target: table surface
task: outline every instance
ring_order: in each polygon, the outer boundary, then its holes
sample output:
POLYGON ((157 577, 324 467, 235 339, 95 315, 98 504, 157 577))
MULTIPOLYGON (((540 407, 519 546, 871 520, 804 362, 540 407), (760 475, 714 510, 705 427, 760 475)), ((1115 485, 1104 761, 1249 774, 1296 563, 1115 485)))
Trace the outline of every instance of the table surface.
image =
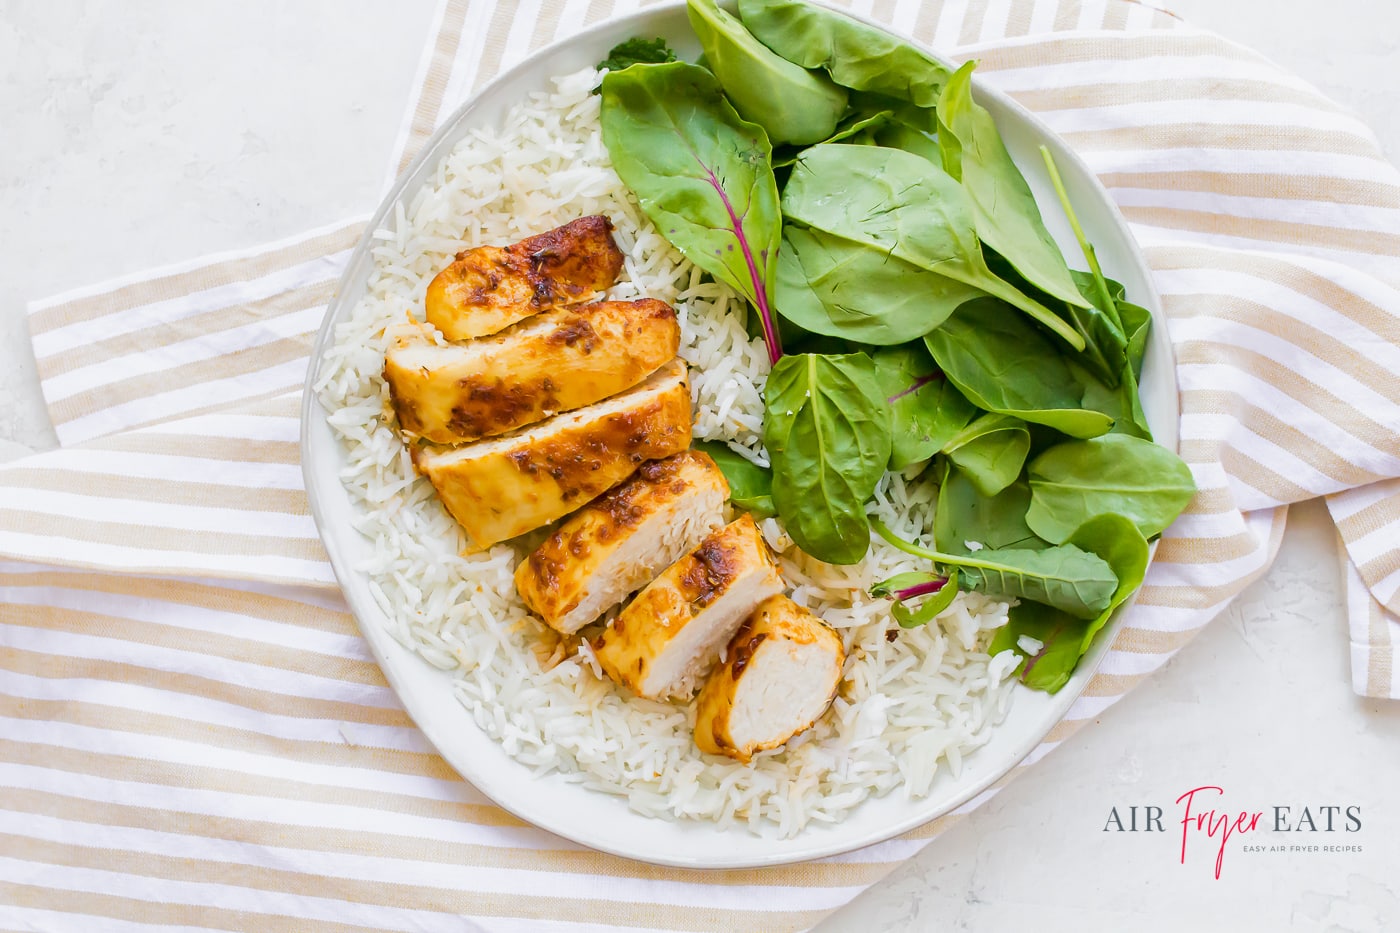
MULTIPOLYGON (((1038 930, 1384 930, 1400 925, 1400 803, 1384 792, 1400 771, 1400 704, 1355 697, 1350 685, 1335 538, 1320 503, 1294 506, 1277 564, 1161 671, 1002 793, 820 927, 822 933, 947 929, 1000 931, 1032 919, 1038 930), (1180 865, 1179 794, 1201 785, 1220 785, 1224 808, 1272 811, 1272 807, 1360 806, 1362 831, 1349 834, 1263 834, 1265 845, 1360 844, 1361 852, 1248 852, 1231 839, 1219 881, 1202 837, 1180 865), (1105 833, 1111 809, 1162 806, 1165 832, 1105 833)), ((249 246, 372 210, 427 29, 433 0, 381 4, 360 0, 186 4, 177 2, 59 4, 16 0, 0 8, 0 393, 0 460, 55 444, 41 405, 23 318, 25 300, 214 251, 249 246)), ((1259 49, 1364 115, 1392 158, 1400 158, 1399 9, 1365 0, 1160 0, 1190 21, 1259 49)))

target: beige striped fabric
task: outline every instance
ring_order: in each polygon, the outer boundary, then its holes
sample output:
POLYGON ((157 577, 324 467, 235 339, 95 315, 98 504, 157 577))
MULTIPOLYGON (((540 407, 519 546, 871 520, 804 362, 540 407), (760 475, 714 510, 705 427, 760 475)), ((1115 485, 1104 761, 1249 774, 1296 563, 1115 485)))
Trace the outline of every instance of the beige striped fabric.
MULTIPOLYGON (((302 493, 296 448, 298 402, 311 339, 362 222, 350 222, 249 252, 212 257, 35 303, 30 319, 35 355, 61 448, 0 467, 0 922, 4 928, 67 929, 550 931, 807 930, 998 790, 902 838, 839 858, 769 870, 709 873, 657 868, 598 854, 520 823, 466 784, 433 753, 386 685, 336 590, 302 493)), ((1325 495, 1342 543, 1355 689, 1366 696, 1400 697, 1394 654, 1400 626, 1400 178, 1357 119, 1261 57, 1143 4, 1124 0, 865 0, 852 6, 956 57, 978 57, 984 77, 1041 115, 1086 157, 1133 225, 1157 278, 1180 368, 1182 448, 1201 491, 1163 541, 1142 593, 1085 695, 1008 782, 1157 669, 1272 562, 1290 503, 1325 495)), ((395 173, 472 88, 537 47, 635 5, 627 0, 448 0, 439 11, 390 171, 395 173)))

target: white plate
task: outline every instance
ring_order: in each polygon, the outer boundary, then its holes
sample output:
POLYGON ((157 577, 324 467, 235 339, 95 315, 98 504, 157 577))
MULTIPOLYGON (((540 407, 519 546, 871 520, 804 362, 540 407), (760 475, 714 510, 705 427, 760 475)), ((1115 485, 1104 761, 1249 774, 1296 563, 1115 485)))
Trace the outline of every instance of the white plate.
MULTIPOLYGON (((791 840, 756 836, 740 826, 723 832, 710 823, 651 819, 630 811, 622 799, 584 789, 556 775, 536 779, 480 730, 453 695, 451 675, 435 669, 392 639, 363 575, 352 569, 369 555, 371 543, 351 527, 352 506, 338 476, 346 457, 311 389, 337 323, 349 317, 364 293, 373 267, 368 232, 354 251, 313 350, 303 408, 302 463, 311 508, 338 579, 365 638, 407 711, 448 763, 485 794, 522 819, 589 847, 648 862, 691 868, 765 867, 842 853, 893 837, 954 809, 986 789, 1035 748, 1083 690, 1120 624, 1121 609, 1065 687, 1053 696, 1018 687, 1010 712, 989 743, 967 757, 957 780, 943 771, 925 799, 906 800, 899 790, 862 804, 837 825, 810 825, 791 840)), ((1125 284, 1128 295, 1151 310, 1155 327, 1144 368, 1141 394, 1148 419, 1160 443, 1176 449, 1178 410, 1175 370, 1159 304, 1146 267, 1125 222, 1085 165, 1035 117, 1000 93, 978 83, 977 97, 992 113, 1009 148, 1045 210, 1047 223, 1068 257, 1079 257, 1075 241, 1056 204, 1038 149, 1042 142, 1051 149, 1080 219, 1107 274, 1125 284)), ((700 52, 681 5, 676 3, 611 20, 540 51, 485 86, 443 125, 380 206, 368 229, 391 228, 395 206, 410 201, 440 161, 472 127, 499 124, 510 107, 533 91, 548 90, 548 79, 596 64, 615 44, 635 35, 664 36, 681 57, 691 59, 700 52)))

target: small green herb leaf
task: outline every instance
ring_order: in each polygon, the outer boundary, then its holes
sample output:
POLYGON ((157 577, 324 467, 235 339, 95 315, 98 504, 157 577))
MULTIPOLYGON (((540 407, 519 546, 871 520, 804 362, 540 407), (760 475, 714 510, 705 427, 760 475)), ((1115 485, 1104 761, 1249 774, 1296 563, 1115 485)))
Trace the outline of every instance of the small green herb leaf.
POLYGON ((645 63, 655 64, 676 61, 676 56, 663 38, 648 39, 638 36, 624 41, 611 49, 607 58, 600 62, 597 67, 601 70, 619 71, 634 64, 645 63))

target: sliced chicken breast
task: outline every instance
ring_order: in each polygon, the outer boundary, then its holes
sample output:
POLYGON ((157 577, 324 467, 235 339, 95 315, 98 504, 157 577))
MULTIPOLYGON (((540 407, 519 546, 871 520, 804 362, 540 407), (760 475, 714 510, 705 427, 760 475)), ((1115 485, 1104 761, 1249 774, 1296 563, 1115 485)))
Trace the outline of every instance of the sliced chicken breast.
POLYGON ((643 464, 631 478, 576 512, 518 566, 515 575, 516 587, 524 602, 552 628, 571 635, 645 585, 722 524, 729 485, 709 455, 689 449, 668 458, 643 464))
POLYGON ((453 448, 422 446, 414 451, 415 465, 434 484, 446 509, 464 528, 474 549, 479 551, 563 517, 625 479, 645 460, 668 457, 690 446, 691 408, 686 363, 673 359, 641 384, 607 400, 495 438, 453 448))
POLYGON ((458 444, 500 434, 561 412, 582 407, 634 386, 676 355, 681 334, 675 310, 662 301, 647 299, 630 302, 601 302, 574 308, 557 309, 522 322, 492 336, 464 344, 441 346, 421 329, 402 337, 386 353, 384 374, 401 428, 406 435, 444 444, 458 444))
POLYGON ((439 329, 448 340, 463 340, 491 334, 534 314, 557 307, 589 301, 615 283, 624 259, 611 236, 612 223, 603 215, 585 217, 506 247, 483 246, 457 253, 454 262, 438 273, 426 289, 425 304, 427 321, 439 329))
POLYGON ((812 726, 831 702, 841 678, 845 658, 842 640, 830 627, 783 595, 768 598, 748 618, 728 645, 724 661, 711 675, 698 695, 695 740, 701 751, 720 754, 746 762, 758 751, 775 748, 812 726))
POLYGON ((782 591, 784 585, 753 519, 748 514, 707 536, 697 547, 674 563, 634 598, 592 644, 600 664, 612 679, 641 696, 655 699, 688 695, 746 618, 760 602, 782 591))

